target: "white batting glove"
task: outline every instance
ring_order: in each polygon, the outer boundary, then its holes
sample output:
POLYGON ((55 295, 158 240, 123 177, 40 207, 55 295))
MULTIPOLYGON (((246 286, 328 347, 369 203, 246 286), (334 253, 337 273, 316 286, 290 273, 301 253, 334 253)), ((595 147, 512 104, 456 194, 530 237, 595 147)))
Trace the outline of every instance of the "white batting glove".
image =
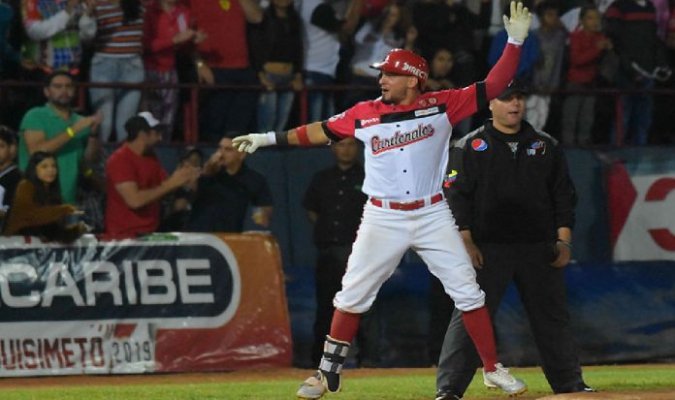
POLYGON ((521 44, 524 42, 528 34, 531 23, 532 17, 527 7, 524 7, 522 2, 511 1, 510 6, 510 18, 505 15, 503 17, 504 25, 508 35, 510 43, 521 44))
POLYGON ((256 151, 259 147, 263 147, 275 145, 276 141, 275 132, 271 131, 266 133, 253 133, 246 135, 236 137, 232 139, 233 145, 239 152, 243 152, 252 153, 256 151))

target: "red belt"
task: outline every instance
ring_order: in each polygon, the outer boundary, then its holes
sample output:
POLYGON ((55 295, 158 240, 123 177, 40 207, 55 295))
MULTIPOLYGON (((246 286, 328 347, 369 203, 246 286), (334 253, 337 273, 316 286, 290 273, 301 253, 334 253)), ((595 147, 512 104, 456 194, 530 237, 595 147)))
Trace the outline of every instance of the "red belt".
POLYGON ((408 202, 396 202, 392 201, 386 202, 380 199, 375 198, 371 197, 370 201, 373 205, 378 207, 404 211, 410 211, 419 209, 427 205, 430 205, 437 203, 443 200, 443 193, 437 193, 429 198, 428 204, 426 203, 425 199, 421 199, 408 202))

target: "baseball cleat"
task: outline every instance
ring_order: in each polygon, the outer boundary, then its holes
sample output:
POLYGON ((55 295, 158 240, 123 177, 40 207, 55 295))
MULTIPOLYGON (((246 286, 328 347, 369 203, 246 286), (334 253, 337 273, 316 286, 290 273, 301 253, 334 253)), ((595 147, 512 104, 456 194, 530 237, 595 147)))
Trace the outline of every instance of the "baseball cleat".
POLYGON ((512 396, 516 396, 527 391, 527 386, 523 381, 513 376, 509 373, 508 369, 503 367, 500 363, 495 364, 496 370, 491 372, 487 372, 483 369, 483 379, 485 386, 489 389, 501 389, 509 395, 512 396))
POLYGON ((459 396, 449 392, 438 392, 436 395, 435 400, 460 400, 463 399, 459 396))
POLYGON ((577 383, 570 386, 563 387, 554 389, 554 393, 558 394, 567 393, 593 392, 597 392, 597 391, 583 382, 577 383))
POLYGON ((328 391, 335 392, 340 390, 339 379, 339 375, 335 373, 336 386, 336 390, 329 390, 329 383, 323 371, 318 370, 315 374, 305 380, 301 385, 296 394, 299 399, 319 399, 328 391))

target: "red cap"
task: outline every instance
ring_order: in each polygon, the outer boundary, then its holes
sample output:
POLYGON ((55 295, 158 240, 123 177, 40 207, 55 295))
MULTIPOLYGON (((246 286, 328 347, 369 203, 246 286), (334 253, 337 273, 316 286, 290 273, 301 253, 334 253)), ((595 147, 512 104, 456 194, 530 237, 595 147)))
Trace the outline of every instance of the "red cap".
POLYGON ((411 51, 402 49, 392 49, 385 58, 384 61, 372 64, 370 67, 376 69, 386 72, 403 75, 415 76, 420 80, 420 87, 423 87, 428 77, 429 71, 426 60, 422 57, 411 51))

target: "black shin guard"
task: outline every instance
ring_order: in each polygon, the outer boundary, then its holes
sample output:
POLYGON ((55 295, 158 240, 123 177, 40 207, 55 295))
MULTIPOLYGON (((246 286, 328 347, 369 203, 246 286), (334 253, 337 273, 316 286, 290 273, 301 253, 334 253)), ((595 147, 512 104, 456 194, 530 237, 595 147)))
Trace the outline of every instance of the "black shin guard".
POLYGON ((327 336, 324 346, 324 352, 320 364, 319 369, 326 381, 326 387, 331 392, 336 392, 340 390, 340 374, 345 361, 347 357, 350 345, 349 343, 337 340, 327 336))

